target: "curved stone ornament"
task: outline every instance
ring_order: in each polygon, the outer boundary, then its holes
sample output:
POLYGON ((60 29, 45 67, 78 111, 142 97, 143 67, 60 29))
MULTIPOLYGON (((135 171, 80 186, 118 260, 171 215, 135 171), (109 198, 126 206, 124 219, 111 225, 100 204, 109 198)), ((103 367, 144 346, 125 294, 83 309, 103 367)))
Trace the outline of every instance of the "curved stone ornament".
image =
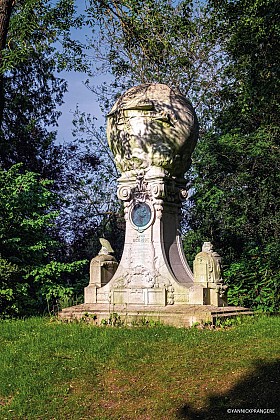
POLYGON ((130 200, 131 194, 131 188, 128 186, 120 186, 117 191, 117 195, 119 199, 123 201, 127 201, 130 200))

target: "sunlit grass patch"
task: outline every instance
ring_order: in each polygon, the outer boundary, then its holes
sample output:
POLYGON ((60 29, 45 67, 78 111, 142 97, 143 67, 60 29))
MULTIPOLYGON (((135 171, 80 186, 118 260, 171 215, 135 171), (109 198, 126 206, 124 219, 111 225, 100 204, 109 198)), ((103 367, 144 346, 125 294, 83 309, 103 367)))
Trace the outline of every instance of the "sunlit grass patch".
MULTIPOLYGON (((277 370, 280 351, 280 317, 261 317, 252 319, 233 328, 217 330, 179 329, 164 326, 133 328, 98 327, 82 323, 67 324, 42 318, 0 322, 0 418, 15 419, 155 419, 168 419, 185 418, 186 407, 190 407, 194 410, 214 410, 209 402, 212 395, 216 395, 216 399, 222 415, 226 406, 231 403, 231 394, 247 378, 253 377, 257 370, 271 372, 270 366, 277 370)), ((245 394, 243 389, 241 401, 245 394)))

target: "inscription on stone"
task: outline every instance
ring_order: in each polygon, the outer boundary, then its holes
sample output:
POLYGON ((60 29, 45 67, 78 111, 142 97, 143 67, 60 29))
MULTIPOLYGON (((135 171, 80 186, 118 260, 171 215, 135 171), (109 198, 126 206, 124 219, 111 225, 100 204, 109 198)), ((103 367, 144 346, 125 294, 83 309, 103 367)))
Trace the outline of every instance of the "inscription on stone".
POLYGON ((135 261, 135 263, 140 262, 148 264, 152 259, 153 255, 151 252, 151 250, 142 246, 134 246, 131 250, 131 259, 135 261))
POLYGON ((146 231, 141 233, 137 232, 131 237, 129 256, 130 258, 130 266, 136 266, 140 265, 147 268, 149 271, 154 269, 154 265, 155 251, 151 236, 152 236, 152 232, 149 227, 146 231))
POLYGON ((148 243, 150 242, 150 238, 145 236, 139 235, 137 237, 133 238, 133 242, 136 243, 148 243))

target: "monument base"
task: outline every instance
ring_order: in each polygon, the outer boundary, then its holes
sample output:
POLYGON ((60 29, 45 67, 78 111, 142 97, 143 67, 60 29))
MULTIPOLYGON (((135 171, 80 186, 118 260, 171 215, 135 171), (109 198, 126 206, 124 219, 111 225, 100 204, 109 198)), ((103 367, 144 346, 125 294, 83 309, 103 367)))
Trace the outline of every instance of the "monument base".
POLYGON ((222 307, 217 307, 209 305, 169 305, 165 306, 151 305, 147 306, 118 304, 83 304, 63 309, 58 315, 61 320, 73 321, 76 320, 87 319, 91 322, 97 325, 101 325, 103 320, 108 320, 112 314, 117 314, 125 325, 140 325, 147 321, 160 322, 158 323, 179 327, 190 327, 195 324, 209 322, 214 324, 218 318, 223 319, 238 316, 253 315, 253 312, 246 308, 230 306, 222 307))

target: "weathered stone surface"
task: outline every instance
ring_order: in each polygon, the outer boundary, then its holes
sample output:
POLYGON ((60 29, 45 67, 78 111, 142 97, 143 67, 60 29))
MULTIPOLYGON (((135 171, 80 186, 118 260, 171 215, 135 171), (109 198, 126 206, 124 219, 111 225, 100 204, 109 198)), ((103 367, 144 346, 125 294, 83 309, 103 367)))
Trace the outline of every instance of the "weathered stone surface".
POLYGON ((63 320, 77 320, 84 319, 97 325, 101 324, 103 320, 108 320, 112 314, 116 314, 125 325, 134 325, 138 323, 143 325, 143 322, 157 321, 163 324, 179 327, 190 327, 195 324, 209 322, 215 323, 216 319, 226 318, 230 317, 252 315, 254 312, 242 307, 219 307, 208 305, 197 305, 193 304, 185 305, 169 305, 160 307, 156 305, 135 305, 117 304, 113 305, 109 304, 100 304, 83 304, 63 309, 58 316, 63 320))
POLYGON ((85 303, 94 305, 90 309, 100 311, 99 315, 110 312, 110 308, 118 312, 129 313, 133 317, 137 311, 153 318, 157 313, 161 319, 171 319, 170 323, 180 326, 191 325, 194 319, 199 322, 198 317, 207 318, 205 306, 225 308, 227 304, 225 294, 226 286, 223 285, 220 256, 212 250, 210 243, 205 243, 202 251, 196 258, 194 276, 185 258, 181 241, 180 232, 181 204, 188 197, 183 176, 190 164, 191 155, 197 140, 198 126, 194 110, 189 102, 181 93, 162 84, 145 84, 130 89, 117 101, 108 116, 107 136, 117 164, 122 173, 118 181, 118 198, 123 202, 126 227, 124 251, 119 266, 110 254, 111 248, 106 240, 101 241, 102 251, 91 261, 91 278, 89 286, 85 290, 85 303), (192 311, 197 314, 191 316, 192 311))
POLYGON ((222 276, 222 272, 221 257, 218 253, 213 250, 213 245, 209 242, 204 242, 202 247, 202 251, 198 253, 194 261, 193 267, 194 271, 194 285, 201 285, 204 289, 204 304, 212 304, 218 306, 222 306, 227 304, 226 293, 227 287, 224 283, 222 276))
MULTIPOLYGON (((178 91, 161 84, 144 84, 130 89, 117 101, 108 116, 107 135, 109 144, 113 152, 117 166, 122 172, 117 193, 119 199, 123 201, 126 224, 125 246, 119 266, 111 280, 105 284, 94 282, 91 287, 95 287, 88 296, 98 303, 138 305, 157 305, 162 307, 175 304, 188 304, 193 293, 189 294, 189 289, 193 284, 193 275, 184 256, 179 231, 181 203, 187 196, 183 175, 190 165, 191 155, 197 141, 198 127, 195 113, 189 101, 178 91)), ((195 296, 201 296, 202 288, 198 285, 195 296)))
POLYGON ((190 103, 178 90, 172 89, 163 84, 145 84, 131 88, 119 98, 108 115, 107 134, 109 145, 114 154, 117 167, 123 172, 139 169, 144 169, 154 166, 167 170, 172 175, 183 176, 191 162, 191 154, 195 146, 198 135, 198 125, 195 113, 190 103))
POLYGON ((124 209, 126 224, 126 230, 124 250, 119 266, 112 280, 105 286, 97 290, 97 302, 108 302, 116 304, 124 303, 129 304, 149 305, 153 304, 161 306, 176 304, 189 303, 189 289, 193 282, 193 275, 184 256, 179 232, 180 210, 182 201, 185 197, 183 185, 174 178, 169 176, 160 168, 154 170, 145 170, 126 171, 119 180, 118 196, 124 203, 124 209))
POLYGON ((114 252, 109 242, 105 238, 100 238, 100 242, 102 247, 99 253, 96 257, 91 260, 90 265, 90 281, 89 285, 85 289, 85 303, 93 303, 97 301, 97 289, 104 286, 111 280, 117 269, 118 264, 115 258, 109 253, 114 252))

